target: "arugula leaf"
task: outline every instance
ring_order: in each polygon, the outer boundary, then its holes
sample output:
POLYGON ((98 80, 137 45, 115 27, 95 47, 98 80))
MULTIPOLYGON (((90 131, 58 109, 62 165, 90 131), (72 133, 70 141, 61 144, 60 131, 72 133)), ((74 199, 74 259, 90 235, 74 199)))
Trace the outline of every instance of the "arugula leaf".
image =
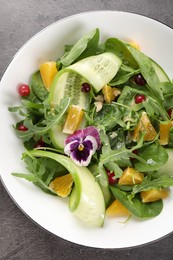
POLYGON ((46 168, 46 161, 44 160, 42 160, 40 164, 39 160, 33 157, 27 152, 24 157, 23 159, 25 160, 27 170, 31 173, 27 174, 21 173, 12 173, 12 175, 21 178, 23 178, 34 183, 34 184, 40 188, 45 192, 54 195, 58 195, 51 189, 50 189, 48 185, 53 178, 54 174, 54 170, 50 171, 47 171, 46 168))
POLYGON ((16 130, 17 133, 19 137, 23 139, 24 142, 30 140, 33 136, 40 137, 47 133, 49 129, 53 127, 54 125, 59 123, 62 119, 62 118, 66 111, 70 103, 70 99, 68 98, 64 98, 66 99, 63 99, 58 107, 54 109, 53 113, 50 107, 48 108, 50 109, 45 108, 45 112, 44 119, 42 122, 42 125, 44 126, 40 126, 40 123, 35 125, 30 121, 26 119, 24 121, 24 125, 29 129, 26 131, 20 131, 16 130))
POLYGON ((143 137, 145 136, 141 135, 140 137, 137 144, 130 149, 128 149, 124 146, 122 146, 118 149, 114 150, 111 149, 111 147, 108 136, 105 133, 101 132, 100 133, 102 145, 102 152, 100 156, 99 166, 106 165, 107 163, 111 163, 113 162, 115 163, 111 165, 111 167, 116 168, 117 173, 120 175, 122 174, 122 171, 120 167, 124 167, 131 166, 131 163, 130 158, 135 158, 137 159, 145 165, 146 161, 141 157, 133 153, 133 150, 139 149, 143 144, 143 137))
POLYGON ((162 200, 161 200, 154 202, 146 203, 142 203, 142 202, 139 195, 138 194, 134 196, 131 200, 129 196, 130 193, 128 192, 123 191, 118 188, 114 186, 110 186, 110 188, 115 198, 120 201, 122 205, 123 205, 134 215, 140 218, 150 218, 159 215, 163 208, 163 204, 162 200))
MULTIPOLYGON (((146 111, 149 116, 152 117, 155 115, 159 115, 159 106, 156 100, 152 97, 152 93, 146 88, 142 88, 134 86, 125 86, 123 89, 121 94, 117 100, 117 103, 123 104, 127 106, 129 106, 129 111, 130 109, 134 111, 138 111, 143 108, 145 108, 146 111), (147 98, 144 102, 137 104, 134 102, 136 94, 137 95, 141 95, 145 95, 147 98)), ((138 114, 135 114, 135 117, 133 117, 134 121, 136 121, 135 118, 139 118, 138 114)))
POLYGON ((17 112, 20 116, 30 118, 34 118, 34 116, 43 116, 44 110, 44 105, 40 103, 33 102, 29 100, 21 100, 21 104, 22 104, 21 106, 11 107, 10 107, 7 109, 11 112, 15 112, 15 113, 17 112))
MULTIPOLYGON (((103 128, 106 130, 104 131, 109 131, 113 129, 116 125, 121 125, 119 126, 124 127, 127 125, 122 121, 123 114, 122 112, 123 108, 116 105, 117 104, 113 102, 109 104, 103 104, 101 111, 97 112, 92 110, 92 119, 90 116, 90 124, 102 129, 103 128)), ((91 115, 91 112, 90 113, 91 115)))
POLYGON ((166 175, 162 175, 157 178, 151 180, 149 175, 147 175, 144 179, 142 183, 140 184, 134 185, 132 192, 134 194, 138 193, 142 191, 147 191, 153 189, 159 189, 166 188, 172 186, 173 186, 173 177, 166 175))

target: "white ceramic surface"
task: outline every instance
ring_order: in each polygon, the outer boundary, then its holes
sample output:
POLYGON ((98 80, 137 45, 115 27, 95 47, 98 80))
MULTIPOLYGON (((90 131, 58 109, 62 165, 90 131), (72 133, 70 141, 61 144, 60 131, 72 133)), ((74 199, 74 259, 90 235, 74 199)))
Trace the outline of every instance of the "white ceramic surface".
POLYGON ((17 117, 8 111, 8 107, 19 104, 20 99, 16 91, 16 89, 19 83, 29 83, 31 74, 38 68, 39 64, 43 61, 55 59, 62 55, 64 44, 72 44, 84 34, 97 27, 101 30, 101 41, 111 36, 120 38, 127 41, 132 40, 136 42, 140 45, 142 51, 158 62, 166 71, 171 79, 173 76, 173 59, 171 54, 173 46, 173 30, 165 25, 146 17, 130 13, 111 11, 99 11, 97 12, 81 13, 56 22, 43 30, 26 43, 17 53, 5 73, 0 84, 0 132, 1 146, 0 167, 1 179, 10 195, 23 212, 38 224, 55 235, 72 242, 83 245, 100 248, 123 248, 141 245, 159 239, 173 231, 173 191, 168 199, 164 203, 164 208, 161 214, 157 217, 149 220, 140 221, 132 217, 129 222, 123 224, 121 219, 106 219, 104 227, 92 229, 84 226, 71 214, 68 208, 67 201, 44 193, 32 184, 24 180, 16 178, 11 175, 12 172, 26 172, 23 162, 20 160, 21 155, 24 150, 22 143, 15 135, 12 125, 17 121, 17 117))

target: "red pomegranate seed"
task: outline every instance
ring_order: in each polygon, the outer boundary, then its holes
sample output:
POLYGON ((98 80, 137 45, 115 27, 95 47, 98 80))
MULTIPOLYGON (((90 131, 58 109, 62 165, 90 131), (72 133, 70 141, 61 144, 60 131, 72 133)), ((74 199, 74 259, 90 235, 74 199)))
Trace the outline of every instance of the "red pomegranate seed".
MULTIPOLYGON (((133 154, 138 155, 138 150, 136 149, 132 151, 133 154)), ((134 160, 136 158, 130 157, 130 160, 134 160)))
POLYGON ((111 172, 110 170, 106 169, 106 171, 108 176, 109 184, 112 185, 116 183, 117 181, 117 179, 113 171, 111 172))
POLYGON ((27 127, 22 124, 20 125, 19 125, 17 129, 20 131, 27 131, 29 129, 27 127))
POLYGON ((134 80, 137 85, 144 86, 146 83, 146 81, 141 73, 138 74, 134 76, 134 80))
POLYGON ((136 104, 141 103, 146 100, 146 96, 144 95, 136 95, 135 98, 135 102, 136 104))
POLYGON ((45 146, 45 144, 43 140, 42 139, 41 137, 39 141, 38 139, 38 141, 35 145, 34 147, 36 148, 40 148, 45 146))
POLYGON ((173 109, 171 108, 167 110, 167 112, 169 116, 170 117, 171 117, 173 109))
POLYGON ((21 84, 18 88, 18 93, 19 91, 20 96, 25 97, 29 95, 30 93, 30 87, 26 84, 21 84))
POLYGON ((88 83, 83 83, 81 86, 81 91, 85 93, 88 93, 90 91, 91 87, 88 83))

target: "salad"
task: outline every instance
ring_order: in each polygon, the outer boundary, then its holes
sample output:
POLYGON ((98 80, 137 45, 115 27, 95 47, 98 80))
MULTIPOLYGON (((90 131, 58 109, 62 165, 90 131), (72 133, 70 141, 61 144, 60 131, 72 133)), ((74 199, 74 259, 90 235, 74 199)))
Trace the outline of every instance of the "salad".
POLYGON ((87 225, 95 227, 103 226, 105 217, 130 216, 145 219, 155 217, 160 214, 163 208, 163 199, 167 198, 170 192, 169 187, 173 185, 173 177, 171 162, 173 154, 173 84, 163 69, 152 59, 140 51, 139 46, 134 43, 125 42, 117 38, 109 38, 100 44, 99 38, 100 34, 99 29, 95 29, 85 35, 73 45, 65 45, 64 54, 55 61, 47 61, 39 65, 38 71, 34 71, 29 84, 21 84, 18 88, 18 92, 21 97, 21 105, 17 107, 10 107, 8 111, 20 114, 21 119, 14 127, 17 135, 23 142, 25 148, 22 159, 26 165, 27 173, 11 173, 15 176, 26 179, 36 185, 50 195, 57 196, 57 199, 68 197, 69 201, 68 205, 71 212, 87 225))

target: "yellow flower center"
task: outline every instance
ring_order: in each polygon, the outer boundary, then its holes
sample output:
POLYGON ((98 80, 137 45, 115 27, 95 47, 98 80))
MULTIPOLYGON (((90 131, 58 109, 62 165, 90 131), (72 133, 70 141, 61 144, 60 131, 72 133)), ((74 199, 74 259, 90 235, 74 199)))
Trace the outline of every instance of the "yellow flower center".
POLYGON ((83 151, 84 149, 84 145, 83 144, 79 144, 78 149, 79 151, 83 151))

